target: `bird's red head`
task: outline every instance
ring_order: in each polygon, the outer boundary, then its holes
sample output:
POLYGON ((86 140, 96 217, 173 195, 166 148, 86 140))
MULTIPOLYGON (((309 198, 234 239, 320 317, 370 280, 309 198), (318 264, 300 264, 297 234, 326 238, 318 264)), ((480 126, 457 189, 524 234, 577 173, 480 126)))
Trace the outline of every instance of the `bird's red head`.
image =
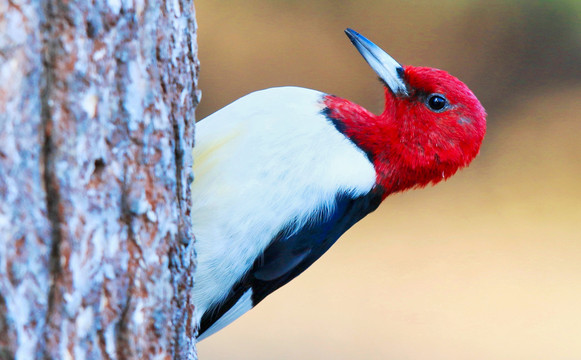
POLYGON ((464 83, 444 71, 432 68, 408 66, 402 67, 394 60, 368 40, 349 29, 348 34, 363 55, 385 84, 385 108, 382 114, 375 115, 355 104, 335 97, 327 97, 326 102, 328 116, 341 125, 342 131, 367 153, 374 163, 377 174, 377 184, 385 191, 384 195, 414 187, 421 187, 430 183, 434 184, 453 175, 457 170, 468 165, 478 153, 486 130, 486 113, 478 100, 464 83))
POLYGON ((405 66, 403 79, 407 86, 407 96, 396 95, 387 86, 385 92, 386 102, 384 111, 376 120, 384 132, 382 137, 386 136, 390 148, 387 160, 380 155, 382 162, 395 163, 390 165, 380 165, 392 168, 397 164, 397 171, 401 176, 407 173, 408 181, 398 180, 404 187, 423 186, 429 183, 436 183, 451 176, 460 168, 467 166, 478 153, 486 130, 486 113, 478 100, 464 83, 444 71, 432 68, 405 66))

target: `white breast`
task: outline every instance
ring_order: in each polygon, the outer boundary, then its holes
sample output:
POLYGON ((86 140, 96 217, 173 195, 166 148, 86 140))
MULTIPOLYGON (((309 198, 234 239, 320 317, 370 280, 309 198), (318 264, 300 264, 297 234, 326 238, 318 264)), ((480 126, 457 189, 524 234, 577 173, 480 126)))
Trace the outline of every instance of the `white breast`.
POLYGON ((198 320, 211 305, 226 297, 232 286, 248 269, 273 238, 286 225, 294 221, 299 226, 311 215, 326 207, 331 207, 338 191, 344 191, 359 195, 369 192, 375 183, 375 170, 363 152, 344 136, 322 115, 324 94, 313 90, 290 87, 263 90, 247 95, 197 123, 195 145, 193 153, 195 181, 192 186, 192 219, 198 259, 194 289, 194 299, 198 320))

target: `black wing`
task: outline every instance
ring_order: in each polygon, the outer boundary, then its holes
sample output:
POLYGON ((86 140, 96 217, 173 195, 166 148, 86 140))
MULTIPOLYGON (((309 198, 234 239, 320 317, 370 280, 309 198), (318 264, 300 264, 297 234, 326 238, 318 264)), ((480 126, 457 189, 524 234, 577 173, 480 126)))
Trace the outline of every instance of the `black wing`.
POLYGON ((200 336, 228 311, 240 298, 247 290, 252 289, 252 306, 256 305, 272 292, 284 285, 304 271, 328 250, 342 234, 358 221, 378 207, 382 199, 382 189, 376 189, 367 195, 354 198, 343 193, 337 196, 333 213, 314 217, 299 229, 290 224, 275 237, 269 246, 255 262, 250 270, 231 290, 225 301, 206 311, 202 317, 200 325, 200 336))

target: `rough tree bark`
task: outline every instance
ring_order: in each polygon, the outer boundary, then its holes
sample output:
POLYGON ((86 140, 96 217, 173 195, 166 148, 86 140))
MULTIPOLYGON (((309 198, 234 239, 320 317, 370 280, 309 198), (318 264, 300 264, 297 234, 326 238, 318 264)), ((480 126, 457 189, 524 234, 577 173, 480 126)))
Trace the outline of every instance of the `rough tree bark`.
POLYGON ((87 0, 0 0, 0 359, 129 359, 134 358, 195 359, 193 308, 190 295, 193 283, 194 255, 189 211, 194 112, 198 100, 196 26, 193 0, 153 1, 87 0))

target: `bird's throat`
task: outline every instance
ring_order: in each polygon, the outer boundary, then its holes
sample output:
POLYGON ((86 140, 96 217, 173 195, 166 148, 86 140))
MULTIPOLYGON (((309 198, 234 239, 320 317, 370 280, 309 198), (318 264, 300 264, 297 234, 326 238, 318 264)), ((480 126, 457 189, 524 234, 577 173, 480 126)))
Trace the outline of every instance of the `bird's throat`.
POLYGON ((323 112, 327 119, 333 123, 336 128, 366 154, 369 160, 374 166, 377 176, 376 182, 377 186, 382 192, 384 198, 393 193, 404 191, 408 189, 425 186, 430 183, 436 183, 453 175, 457 169, 450 168, 445 164, 439 163, 437 158, 423 158, 422 149, 410 150, 410 146, 403 144, 400 138, 400 125, 395 118, 395 111, 391 113, 389 103, 382 115, 375 115, 364 108, 347 100, 329 94, 324 100, 325 108, 323 112))

